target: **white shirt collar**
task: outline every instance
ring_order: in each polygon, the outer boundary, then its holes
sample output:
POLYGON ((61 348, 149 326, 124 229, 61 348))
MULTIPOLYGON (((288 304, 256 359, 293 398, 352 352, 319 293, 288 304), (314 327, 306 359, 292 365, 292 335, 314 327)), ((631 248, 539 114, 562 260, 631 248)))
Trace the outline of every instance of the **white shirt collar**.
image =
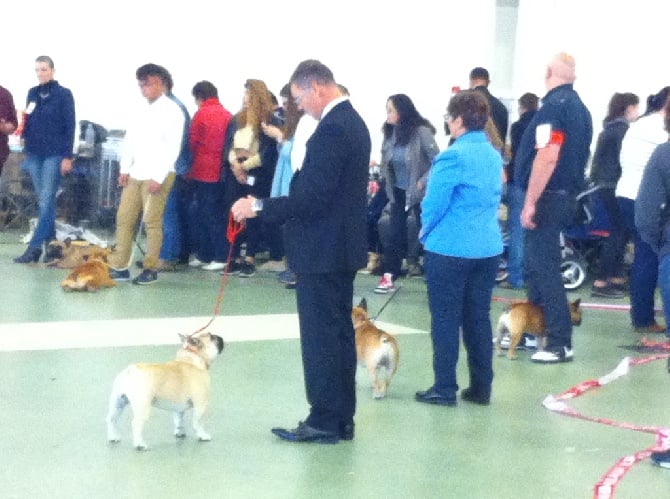
POLYGON ((342 97, 335 98, 324 107, 322 114, 320 119, 322 120, 327 114, 329 112, 337 105, 345 101, 349 100, 349 97, 345 96, 340 96, 342 97))

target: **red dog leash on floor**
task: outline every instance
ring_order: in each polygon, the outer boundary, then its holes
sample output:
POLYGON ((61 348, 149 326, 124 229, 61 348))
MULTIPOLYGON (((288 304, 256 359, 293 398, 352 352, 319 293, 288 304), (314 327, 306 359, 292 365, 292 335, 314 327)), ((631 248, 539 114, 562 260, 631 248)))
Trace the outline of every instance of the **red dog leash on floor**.
POLYGON ((240 233, 244 231, 245 227, 245 223, 235 221, 232 212, 229 212, 227 231, 226 237, 229 243, 229 250, 226 262, 226 266, 222 276, 213 315, 209 322, 189 336, 192 336, 197 334, 208 328, 219 314, 221 304, 223 299, 225 287, 228 279, 231 260, 236 240, 240 233))

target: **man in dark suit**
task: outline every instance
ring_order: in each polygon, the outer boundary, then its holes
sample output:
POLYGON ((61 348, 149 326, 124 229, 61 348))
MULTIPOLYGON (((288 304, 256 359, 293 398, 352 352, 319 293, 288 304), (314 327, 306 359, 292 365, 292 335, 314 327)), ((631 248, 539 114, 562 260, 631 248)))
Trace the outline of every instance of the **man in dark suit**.
POLYGON ((297 302, 306 393, 310 408, 309 416, 294 429, 273 428, 272 432, 284 440, 299 442, 337 443, 340 439, 352 440, 354 433, 356 352, 351 316, 354 278, 358 269, 365 267, 367 259, 366 218, 366 193, 371 145, 369 131, 346 97, 342 96, 331 71, 319 61, 307 60, 299 65, 290 79, 291 93, 298 107, 320 122, 308 141, 304 161, 292 179, 288 196, 264 199, 249 197, 238 200, 231 209, 235 219, 239 221, 256 216, 270 222, 285 222, 285 242, 288 265, 297 275, 297 302))

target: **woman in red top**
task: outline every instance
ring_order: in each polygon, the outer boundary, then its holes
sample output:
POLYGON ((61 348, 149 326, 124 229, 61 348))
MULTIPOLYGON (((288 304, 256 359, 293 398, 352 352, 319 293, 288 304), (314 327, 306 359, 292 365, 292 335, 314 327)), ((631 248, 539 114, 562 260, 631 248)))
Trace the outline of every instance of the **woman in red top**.
POLYGON ((194 181, 196 204, 195 231, 198 249, 194 259, 190 262, 190 266, 201 266, 206 270, 224 270, 228 251, 228 244, 226 238, 226 206, 221 171, 223 151, 226 134, 231 118, 231 113, 223 107, 219 101, 217 88, 209 81, 200 81, 193 88, 192 93, 199 108, 191 122, 189 137, 189 143, 192 156, 192 166, 186 177, 194 181))

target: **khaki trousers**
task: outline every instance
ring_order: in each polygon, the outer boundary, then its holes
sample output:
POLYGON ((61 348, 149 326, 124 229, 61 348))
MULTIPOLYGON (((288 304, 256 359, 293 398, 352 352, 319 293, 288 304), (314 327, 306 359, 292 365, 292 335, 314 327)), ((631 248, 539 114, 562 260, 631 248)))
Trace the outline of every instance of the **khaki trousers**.
POLYGON ((115 251, 110 255, 109 260, 110 267, 120 270, 127 269, 130 265, 130 260, 132 253, 132 246, 138 219, 142 215, 147 244, 146 252, 143 262, 143 269, 153 269, 157 267, 163 235, 162 230, 162 220, 166 200, 174 182, 175 174, 171 172, 163 183, 159 192, 153 195, 149 191, 150 180, 137 180, 129 177, 128 185, 123 188, 116 218, 116 244, 115 251))

